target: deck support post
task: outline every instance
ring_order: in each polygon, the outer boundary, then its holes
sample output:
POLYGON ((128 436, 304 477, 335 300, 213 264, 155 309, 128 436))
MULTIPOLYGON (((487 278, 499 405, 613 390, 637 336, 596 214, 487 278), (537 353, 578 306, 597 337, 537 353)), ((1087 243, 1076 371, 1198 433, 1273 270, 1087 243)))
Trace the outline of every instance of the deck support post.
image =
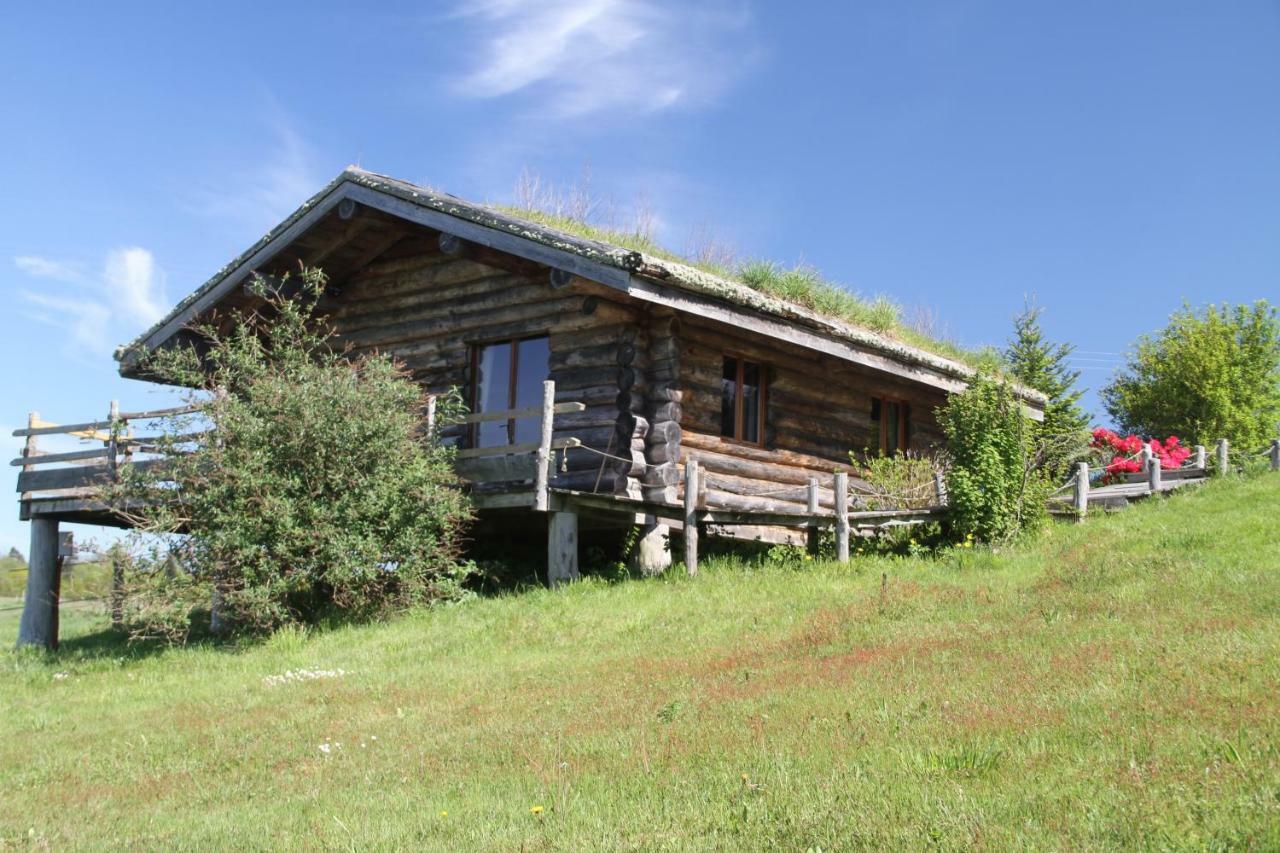
POLYGON ((576 512, 554 511, 549 514, 548 529, 548 584, 553 587, 576 580, 580 577, 578 555, 578 516, 576 512))
POLYGON ((1195 445, 1194 449, 1195 453, 1194 458, 1194 467, 1198 469, 1202 475, 1207 467, 1207 453, 1204 445, 1195 445))
MULTIPOLYGON (((540 512, 547 512, 550 506, 549 485, 552 445, 554 429, 555 386, 554 380, 545 380, 543 384, 540 439, 536 457, 535 488, 535 509, 540 512)), ((578 574, 575 556, 574 575, 578 574)))
POLYGON ((1147 466, 1148 490, 1153 495, 1159 493, 1161 489, 1162 476, 1161 465, 1159 457, 1154 454, 1147 459, 1147 466))
POLYGON ((1216 472, 1218 476, 1223 476, 1227 474, 1229 470, 1229 442, 1227 438, 1222 438, 1217 441, 1216 456, 1217 463, 1216 472))
POLYGON ((1271 443, 1270 452, 1271 471, 1280 471, 1280 439, 1273 439, 1271 443))
POLYGON ((836 534, 837 558, 839 562, 846 564, 849 560, 850 530, 848 512, 848 476, 846 472, 836 472, 834 480, 834 503, 836 534))
POLYGON ((37 646, 52 650, 58 647, 57 627, 59 556, 59 524, 57 520, 37 517, 30 521, 31 533, 26 594, 19 627, 17 646, 37 646))
POLYGON ((1090 486, 1089 473, 1089 466, 1087 462, 1079 462, 1076 466, 1076 477, 1074 485, 1074 507, 1077 519, 1082 520, 1087 516, 1088 508, 1088 498, 1090 486))
POLYGON ((685 568, 688 576, 696 576, 698 569, 698 537, 697 504, 699 488, 698 463, 690 458, 685 464, 684 505, 684 527, 683 531, 685 568))
POLYGON ((632 566, 646 577, 660 575, 672 565, 672 557, 669 544, 670 528, 653 516, 645 516, 640 538, 636 544, 636 548, 632 558, 632 566))

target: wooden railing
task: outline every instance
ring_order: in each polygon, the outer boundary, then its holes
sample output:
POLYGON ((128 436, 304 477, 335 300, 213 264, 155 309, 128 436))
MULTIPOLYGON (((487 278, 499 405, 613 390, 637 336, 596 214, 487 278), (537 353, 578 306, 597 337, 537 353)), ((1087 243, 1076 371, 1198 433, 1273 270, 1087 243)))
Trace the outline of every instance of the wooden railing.
POLYGON ((164 462, 159 456, 161 436, 134 436, 132 424, 136 422, 151 422, 198 412, 198 407, 186 406, 147 411, 121 413, 117 401, 112 401, 107 419, 71 424, 58 424, 42 420, 36 412, 29 415, 27 428, 14 431, 13 436, 26 438, 22 455, 9 463, 13 466, 21 466, 16 488, 24 501, 48 497, 90 497, 104 486, 118 480, 122 466, 130 465, 150 467, 164 462), (47 452, 40 448, 40 437, 66 436, 101 445, 82 450, 47 452), (138 459, 139 455, 157 458, 138 459))
MULTIPOLYGON (((474 482, 493 483, 534 481, 533 507, 539 511, 548 511, 550 471, 553 452, 581 446, 581 441, 575 437, 554 439, 554 415, 586 411, 585 403, 578 402, 555 403, 555 381, 549 380, 543 382, 543 397, 541 406, 470 413, 459 420, 466 426, 539 418, 539 442, 500 444, 463 449, 456 452, 457 468, 461 476, 474 482)), ((435 432, 434 399, 430 399, 428 409, 428 430, 435 432)))

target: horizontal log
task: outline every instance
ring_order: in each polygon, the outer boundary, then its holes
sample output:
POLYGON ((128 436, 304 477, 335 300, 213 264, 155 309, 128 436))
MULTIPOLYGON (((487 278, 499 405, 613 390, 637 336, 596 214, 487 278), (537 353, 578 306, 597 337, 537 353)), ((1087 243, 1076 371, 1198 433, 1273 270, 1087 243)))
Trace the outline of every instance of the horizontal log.
POLYGON ((498 482, 531 480, 535 477, 537 466, 537 456, 532 454, 489 456, 474 458, 460 458, 456 464, 456 470, 462 479, 473 482, 498 482))

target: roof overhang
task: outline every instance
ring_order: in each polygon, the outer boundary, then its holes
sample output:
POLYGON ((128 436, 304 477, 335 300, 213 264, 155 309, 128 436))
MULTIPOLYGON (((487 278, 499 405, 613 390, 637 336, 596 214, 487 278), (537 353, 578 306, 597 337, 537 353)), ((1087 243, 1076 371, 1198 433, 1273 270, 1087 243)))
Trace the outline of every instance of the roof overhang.
MULTIPOLYGON (((131 374, 141 354, 159 348, 217 305, 344 202, 350 202, 508 254, 558 269, 622 292, 640 301, 725 323, 813 350, 869 369, 950 392, 963 390, 976 373, 972 368, 882 335, 831 319, 742 285, 681 264, 565 233, 409 183, 352 167, 344 172, 235 260, 228 264, 133 343, 116 351, 122 374, 131 374)), ((1014 388, 1029 416, 1040 421, 1045 403, 1043 395, 1024 387, 1014 388)))

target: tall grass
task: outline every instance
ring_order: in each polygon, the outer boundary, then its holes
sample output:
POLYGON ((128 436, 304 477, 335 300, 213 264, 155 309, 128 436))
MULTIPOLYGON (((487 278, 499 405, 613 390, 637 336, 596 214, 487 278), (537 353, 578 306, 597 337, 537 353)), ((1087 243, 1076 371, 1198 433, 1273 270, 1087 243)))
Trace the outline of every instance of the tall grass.
MULTIPOLYGON (((1280 510, 1280 476, 1228 479, 1078 525, 1052 527, 1038 539, 1000 550, 958 549, 927 558, 877 558, 796 568, 739 560, 710 561, 700 576, 538 590, 417 613, 386 624, 283 634, 257 645, 166 650, 122 646, 91 622, 72 626, 62 654, 0 657, 0 837, 6 844, 57 847, 304 847, 466 849, 1195 849, 1280 848, 1280 544, 1273 527, 1280 510)), ((0 645, 12 644, 14 624, 0 620, 0 645)))

